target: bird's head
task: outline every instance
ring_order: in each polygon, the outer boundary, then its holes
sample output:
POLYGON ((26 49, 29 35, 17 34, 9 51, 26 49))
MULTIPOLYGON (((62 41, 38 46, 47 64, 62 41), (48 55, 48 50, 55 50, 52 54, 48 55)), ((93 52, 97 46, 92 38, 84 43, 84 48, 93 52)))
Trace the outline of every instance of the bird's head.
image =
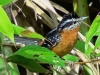
POLYGON ((77 17, 79 16, 75 13, 69 13, 71 14, 64 15, 63 19, 62 20, 59 24, 57 28, 58 31, 67 30, 71 30, 79 26, 81 22, 82 21, 88 18, 89 17, 77 17))

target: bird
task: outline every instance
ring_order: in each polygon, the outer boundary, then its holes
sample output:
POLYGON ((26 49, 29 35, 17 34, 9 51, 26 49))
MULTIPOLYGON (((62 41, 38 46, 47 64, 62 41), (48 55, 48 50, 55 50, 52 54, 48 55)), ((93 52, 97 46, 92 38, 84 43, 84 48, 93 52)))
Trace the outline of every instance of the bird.
POLYGON ((41 47, 45 47, 51 50, 59 56, 62 57, 67 54, 72 50, 76 43, 78 38, 78 32, 80 27, 80 23, 84 20, 88 18, 88 16, 84 17, 80 17, 75 13, 71 13, 64 15, 63 18, 59 24, 53 29, 48 33, 47 34, 45 38, 46 38, 42 44, 41 47))

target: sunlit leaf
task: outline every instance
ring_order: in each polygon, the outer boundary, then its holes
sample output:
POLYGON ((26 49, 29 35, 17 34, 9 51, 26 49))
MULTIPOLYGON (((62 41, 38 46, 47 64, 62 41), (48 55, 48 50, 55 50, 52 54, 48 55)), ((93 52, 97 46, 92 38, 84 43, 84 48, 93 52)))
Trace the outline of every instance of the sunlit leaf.
POLYGON ((78 61, 80 59, 78 57, 73 55, 68 54, 63 57, 65 60, 65 61, 69 61, 74 62, 78 61))
POLYGON ((14 36, 14 31, 11 23, 7 15, 1 6, 0 7, 0 15, 1 13, 0 18, 0 32, 1 32, 7 36, 12 42, 14 42, 14 38, 13 34, 14 36))
POLYGON ((100 46, 100 35, 99 35, 96 41, 95 45, 94 50, 100 46))
POLYGON ((99 36, 100 34, 100 25, 99 27, 95 33, 94 32, 94 36, 99 36))
POLYGON ((20 35, 21 33, 22 32, 26 30, 26 29, 19 26, 17 26, 13 24, 12 25, 14 30, 14 34, 20 35))
POLYGON ((87 49, 89 41, 91 40, 97 30, 100 26, 100 15, 97 15, 92 24, 86 36, 86 38, 85 49, 87 49))

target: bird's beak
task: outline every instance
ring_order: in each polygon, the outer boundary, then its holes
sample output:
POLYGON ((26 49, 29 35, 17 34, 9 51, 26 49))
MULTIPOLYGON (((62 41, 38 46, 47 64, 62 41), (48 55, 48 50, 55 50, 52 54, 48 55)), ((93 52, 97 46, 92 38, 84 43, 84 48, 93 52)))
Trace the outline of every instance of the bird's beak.
POLYGON ((88 16, 84 17, 80 17, 79 20, 80 21, 82 21, 90 17, 88 16))

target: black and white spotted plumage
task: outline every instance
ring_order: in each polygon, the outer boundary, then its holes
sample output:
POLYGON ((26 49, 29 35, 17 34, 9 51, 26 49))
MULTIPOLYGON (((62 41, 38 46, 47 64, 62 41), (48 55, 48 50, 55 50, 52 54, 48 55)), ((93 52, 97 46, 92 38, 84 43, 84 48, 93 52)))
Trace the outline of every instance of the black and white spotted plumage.
POLYGON ((42 46, 47 48, 50 49, 58 43, 59 43, 61 36, 60 38, 60 33, 58 33, 57 28, 58 27, 55 28, 47 34, 46 39, 43 43, 42 46))
POLYGON ((45 47, 49 49, 53 49, 51 48, 55 46, 60 42, 61 37, 61 33, 64 29, 69 30, 73 29, 73 28, 77 27, 78 23, 87 18, 88 17, 82 17, 80 18, 76 15, 78 14, 73 13, 69 13, 71 14, 64 15, 63 19, 61 21, 58 25, 57 27, 56 27, 47 34, 46 38, 47 39, 43 42, 42 47, 45 47))

